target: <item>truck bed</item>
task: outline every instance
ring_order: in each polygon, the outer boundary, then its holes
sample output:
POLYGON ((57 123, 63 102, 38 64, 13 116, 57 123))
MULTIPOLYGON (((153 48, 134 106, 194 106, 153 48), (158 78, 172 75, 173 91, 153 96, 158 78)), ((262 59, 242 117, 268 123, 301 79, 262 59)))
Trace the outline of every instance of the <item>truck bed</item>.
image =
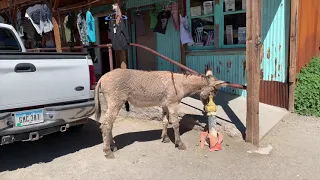
POLYGON ((0 111, 11 109, 49 104, 83 100, 90 98, 90 80, 88 64, 88 57, 82 53, 70 53, 40 52, 0 52, 0 111))

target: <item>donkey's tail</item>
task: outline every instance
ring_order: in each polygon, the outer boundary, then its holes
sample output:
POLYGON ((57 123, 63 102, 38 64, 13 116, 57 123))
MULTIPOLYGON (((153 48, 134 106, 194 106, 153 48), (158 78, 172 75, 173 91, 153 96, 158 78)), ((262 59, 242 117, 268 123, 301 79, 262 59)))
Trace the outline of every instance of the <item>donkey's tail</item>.
POLYGON ((101 81, 99 80, 96 86, 95 91, 95 105, 94 110, 96 121, 99 121, 101 116, 101 107, 99 97, 101 85, 101 81))
POLYGON ((100 90, 101 84, 100 80, 99 80, 95 88, 95 93, 94 97, 95 101, 95 105, 93 109, 89 114, 90 114, 90 116, 94 114, 95 114, 95 117, 96 121, 99 121, 99 119, 101 115, 101 107, 99 97, 100 90))

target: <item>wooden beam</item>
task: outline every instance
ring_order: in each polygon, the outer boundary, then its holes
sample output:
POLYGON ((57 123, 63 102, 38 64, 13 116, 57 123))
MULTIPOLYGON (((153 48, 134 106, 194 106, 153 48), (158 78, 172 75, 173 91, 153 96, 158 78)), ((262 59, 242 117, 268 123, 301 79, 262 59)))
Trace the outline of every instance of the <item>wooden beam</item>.
POLYGON ((59 7, 60 3, 61 0, 54 0, 53 9, 54 10, 55 10, 59 7))
POLYGON ((289 67, 289 100, 288 109, 290 112, 294 112, 294 102, 295 97, 296 77, 296 68, 297 48, 297 35, 298 29, 297 31, 298 25, 298 14, 299 0, 291 0, 291 12, 290 17, 291 15, 290 22, 290 48, 289 67))
POLYGON ((53 12, 52 14, 53 28, 55 43, 56 47, 56 51, 58 52, 62 52, 61 45, 60 29, 59 26, 59 16, 57 12, 53 12))
POLYGON ((96 3, 101 2, 101 0, 95 0, 88 3, 84 2, 82 2, 68 6, 62 7, 63 8, 58 8, 58 11, 62 13, 65 12, 71 11, 72 10, 79 9, 90 6, 96 3))
POLYGON ((262 56, 261 29, 261 0, 247 0, 246 5, 247 10, 246 17, 246 26, 247 30, 246 39, 246 57, 247 89, 247 100, 246 135, 246 141, 254 144, 255 145, 259 145, 259 102, 260 80, 260 64, 262 60, 262 56))

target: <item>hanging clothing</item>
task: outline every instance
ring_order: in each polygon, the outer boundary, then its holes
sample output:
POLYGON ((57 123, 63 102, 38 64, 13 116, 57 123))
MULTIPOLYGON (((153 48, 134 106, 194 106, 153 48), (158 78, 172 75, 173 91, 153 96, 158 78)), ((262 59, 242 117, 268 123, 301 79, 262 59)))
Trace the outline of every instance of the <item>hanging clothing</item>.
POLYGON ((150 21, 150 29, 153 30, 154 30, 155 26, 156 28, 157 22, 157 14, 153 11, 149 11, 150 21))
POLYGON ((143 36, 147 34, 144 22, 144 14, 141 12, 137 12, 139 13, 135 13, 135 19, 136 31, 136 35, 139 36, 143 36))
POLYGON ((43 21, 43 32, 46 33, 47 33, 53 30, 52 18, 50 10, 45 3, 44 5, 43 3, 41 10, 41 21, 43 21))
POLYGON ((22 24, 24 29, 24 39, 26 40, 25 43, 26 48, 35 48, 33 47, 35 39, 34 35, 36 34, 36 31, 33 25, 30 20, 29 20, 25 18, 25 19, 22 20, 22 24))
POLYGON ((95 26, 95 22, 94 18, 91 13, 90 11, 87 11, 86 15, 86 19, 88 32, 88 41, 94 43, 96 42, 96 37, 95 26))
POLYGON ((194 40, 193 40, 191 32, 189 32, 189 28, 188 23, 187 16, 184 17, 179 14, 180 18, 180 37, 182 45, 186 44, 187 42, 189 46, 194 44, 194 40))
POLYGON ((172 20, 174 27, 178 32, 179 30, 179 19, 178 8, 178 4, 179 3, 175 2, 173 3, 169 6, 168 7, 169 10, 171 10, 172 20))
POLYGON ((87 48, 87 51, 89 54, 93 62, 93 63, 97 63, 98 61, 98 57, 96 56, 95 49, 92 47, 89 46, 93 44, 91 42, 87 48))
POLYGON ((66 42, 75 42, 74 32, 73 28, 74 22, 74 18, 73 14, 68 14, 70 15, 65 16, 64 23, 64 27, 66 42))
POLYGON ((1 15, 0 17, 0 23, 5 23, 5 21, 3 17, 1 15))
POLYGON ((46 44, 46 48, 55 48, 55 44, 53 40, 51 38, 48 42, 47 40, 45 46, 46 44))
POLYGON ((45 47, 48 48, 55 48, 55 44, 54 40, 53 35, 52 33, 50 33, 46 34, 43 38, 45 38, 45 47))
POLYGON ((40 5, 42 4, 37 4, 33 6, 28 8, 26 11, 25 17, 27 17, 31 22, 35 28, 38 34, 42 35, 42 33, 46 33, 51 31, 53 30, 52 17, 49 9, 46 4, 40 5))
POLYGON ((33 6, 32 6, 28 8, 27 8, 26 12, 25 17, 29 19, 35 28, 37 33, 40 34, 42 34, 43 30, 44 23, 41 19, 41 13, 42 5, 38 4, 37 4, 33 6))
POLYGON ((21 13, 21 12, 18 8, 17 13, 17 17, 16 26, 16 30, 19 36, 22 37, 24 36, 23 29, 22 20, 21 13))
POLYGON ((109 29, 108 36, 112 43, 112 48, 115 50, 123 50, 128 48, 129 46, 129 36, 125 26, 124 22, 121 20, 119 24, 117 25, 115 20, 111 20, 109 23, 109 29))
POLYGON ((171 17, 171 12, 168 10, 164 10, 160 12, 159 12, 157 16, 157 20, 158 20, 157 24, 154 30, 154 32, 159 32, 157 33, 165 34, 169 18, 171 17))
POLYGON ((88 35, 87 35, 88 33, 87 28, 87 24, 84 16, 83 13, 79 13, 77 16, 77 25, 80 37, 82 44, 86 46, 87 45, 89 45, 88 35))

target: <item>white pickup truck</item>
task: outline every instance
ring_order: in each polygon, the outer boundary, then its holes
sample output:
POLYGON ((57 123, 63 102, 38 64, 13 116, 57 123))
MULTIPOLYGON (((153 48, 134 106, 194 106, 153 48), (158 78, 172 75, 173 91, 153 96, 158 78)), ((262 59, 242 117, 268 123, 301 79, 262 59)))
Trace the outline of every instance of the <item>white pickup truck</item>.
POLYGON ((58 131, 65 132, 68 128, 73 126, 78 127, 86 123, 89 116, 94 106, 94 91, 96 80, 93 63, 89 55, 78 53, 67 53, 27 52, 20 38, 14 28, 10 25, 0 23, 0 141, 0 145, 8 144, 18 141, 34 141, 44 136, 58 131))

